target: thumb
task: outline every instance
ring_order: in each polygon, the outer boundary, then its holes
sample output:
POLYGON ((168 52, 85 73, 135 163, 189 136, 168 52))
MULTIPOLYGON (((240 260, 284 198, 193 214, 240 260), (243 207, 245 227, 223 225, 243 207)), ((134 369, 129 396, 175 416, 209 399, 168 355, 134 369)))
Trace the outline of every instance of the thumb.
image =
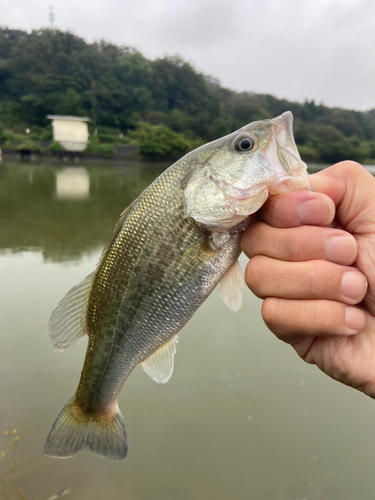
POLYGON ((375 234, 375 179, 366 169, 356 162, 348 161, 343 161, 316 174, 310 175, 310 180, 313 191, 319 192, 327 195, 333 200, 336 206, 336 218, 342 227, 354 235, 373 233, 375 234))

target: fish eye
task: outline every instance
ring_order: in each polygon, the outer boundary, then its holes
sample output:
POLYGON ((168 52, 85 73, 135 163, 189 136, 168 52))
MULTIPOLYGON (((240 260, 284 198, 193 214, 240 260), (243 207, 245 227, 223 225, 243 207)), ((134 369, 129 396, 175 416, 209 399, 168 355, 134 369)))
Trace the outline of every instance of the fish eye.
POLYGON ((249 136, 240 136, 236 141, 234 145, 235 149, 238 151, 249 151, 253 149, 255 144, 255 143, 254 139, 249 136))

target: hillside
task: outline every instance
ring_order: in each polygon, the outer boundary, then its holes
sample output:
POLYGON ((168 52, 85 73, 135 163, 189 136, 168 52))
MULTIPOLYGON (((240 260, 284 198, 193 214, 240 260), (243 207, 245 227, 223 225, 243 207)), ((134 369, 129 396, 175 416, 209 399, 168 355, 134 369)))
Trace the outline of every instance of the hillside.
POLYGON ((295 135, 297 144, 305 160, 332 162, 350 158, 359 161, 375 161, 375 110, 364 112, 327 107, 310 102, 299 103, 278 99, 270 95, 239 93, 224 88, 213 78, 199 73, 188 63, 176 56, 150 60, 131 47, 116 46, 102 41, 90 44, 70 33, 47 29, 29 33, 0 27, 0 137, 5 145, 29 128, 31 140, 51 140, 51 132, 46 114, 78 115, 90 117, 90 129, 98 134, 92 138, 91 148, 117 143, 137 143, 145 156, 160 158, 181 154, 193 147, 226 134, 251 121, 275 116, 290 109, 295 117, 295 135))

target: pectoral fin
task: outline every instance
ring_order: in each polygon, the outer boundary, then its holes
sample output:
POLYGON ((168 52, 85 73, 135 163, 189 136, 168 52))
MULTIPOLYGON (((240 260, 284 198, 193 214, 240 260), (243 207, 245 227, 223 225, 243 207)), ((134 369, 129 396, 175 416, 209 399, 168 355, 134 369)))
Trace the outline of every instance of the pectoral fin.
MULTIPOLYGON (((49 323, 48 328, 50 338, 53 345, 57 351, 61 351, 75 344, 83 337, 87 334, 89 334, 87 320, 87 311, 91 289, 95 274, 95 270, 80 283, 70 290, 60 302, 56 308, 52 313, 49 323)), ((128 216, 132 208, 131 204, 123 212, 107 245, 103 251, 98 265, 105 258, 106 254, 119 236, 125 220, 128 216)))
POLYGON ((158 383, 166 383, 170 378, 172 374, 174 365, 174 356, 176 352, 176 345, 178 341, 178 334, 164 344, 148 358, 142 363, 141 363, 144 370, 150 377, 158 383))
POLYGON ((220 283, 219 290, 219 294, 223 301, 229 308, 235 312, 239 311, 242 305, 242 291, 244 287, 244 281, 240 265, 238 259, 230 268, 224 276, 220 283))

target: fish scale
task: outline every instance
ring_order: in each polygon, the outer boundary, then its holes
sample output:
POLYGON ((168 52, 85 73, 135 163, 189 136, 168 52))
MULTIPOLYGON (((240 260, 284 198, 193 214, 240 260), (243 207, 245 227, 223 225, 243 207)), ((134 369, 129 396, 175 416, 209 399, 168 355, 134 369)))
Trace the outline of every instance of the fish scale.
MULTIPOLYGON (((109 406, 118 395, 124 382, 136 365, 149 357, 154 351, 177 333, 188 320, 202 301, 202 295, 207 296, 207 287, 217 285, 211 280, 205 280, 206 257, 200 251, 197 255, 191 254, 189 261, 177 273, 171 272, 170 267, 186 249, 201 240, 204 247, 208 246, 194 221, 184 215, 182 197, 182 182, 190 170, 189 162, 181 162, 180 167, 163 173, 154 184, 140 196, 127 215, 113 244, 103 256, 93 286, 88 312, 89 336, 89 348, 77 393, 77 402, 91 412, 101 411, 109 406), (90 314, 91 310, 106 310, 106 315, 90 314), (95 349, 100 334, 101 349, 95 349), (111 286, 104 294, 109 282, 111 286), (163 225, 157 223, 163 219, 163 225)), ((213 257, 218 253, 211 250, 205 250, 213 257)), ((239 239, 236 231, 233 236, 237 243, 239 239)), ((235 259, 240 252, 237 246, 235 259)))
POLYGON ((292 135, 291 114, 286 113, 277 118, 250 124, 236 132, 191 152, 159 176, 123 213, 95 271, 66 295, 52 314, 49 327, 51 339, 57 349, 62 350, 78 341, 83 335, 89 335, 87 352, 76 395, 65 406, 55 422, 46 442, 45 454, 55 457, 67 457, 86 450, 114 460, 126 459, 128 451, 124 422, 117 403, 120 390, 133 369, 141 363, 146 372, 157 382, 166 382, 172 373, 178 333, 220 281, 223 301, 233 310, 238 310, 241 304, 243 281, 237 260, 241 252, 240 246, 241 236, 249 221, 248 217, 264 203, 268 193, 309 187, 306 175, 306 165, 300 160, 292 135), (250 150, 242 150, 243 144, 250 150))

